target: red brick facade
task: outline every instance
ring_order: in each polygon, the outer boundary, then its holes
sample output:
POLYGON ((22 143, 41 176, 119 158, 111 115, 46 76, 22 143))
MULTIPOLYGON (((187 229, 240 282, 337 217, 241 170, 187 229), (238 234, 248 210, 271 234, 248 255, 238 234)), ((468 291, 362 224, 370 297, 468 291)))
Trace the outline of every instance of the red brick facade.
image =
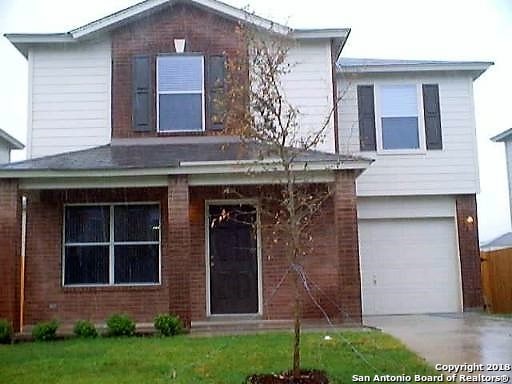
MULTIPOLYGON (((132 57, 136 55, 151 55, 153 71, 156 67, 156 58, 158 54, 175 52, 174 39, 186 39, 186 52, 198 52, 204 55, 206 61, 210 55, 225 55, 228 59, 243 52, 240 35, 237 31, 238 23, 192 6, 178 4, 138 21, 133 22, 114 31, 112 37, 112 138, 118 138, 169 135, 173 133, 141 132, 132 131, 132 57)), ((152 128, 156 127, 156 113, 155 82, 156 74, 152 73, 151 79, 153 92, 152 109, 152 128)), ((205 102, 205 115, 209 116, 208 103, 205 102)), ((208 83, 207 72, 204 84, 208 83)))
POLYGON ((481 287, 481 272, 479 247, 478 238, 478 227, 476 197, 475 195, 460 195, 456 197, 456 208, 458 231, 460 261, 462 282, 463 300, 464 309, 475 308, 481 308, 483 305, 483 299, 481 287))
POLYGON ((18 181, 5 179, 7 180, 0 180, 0 280, 2 284, 0 291, 0 318, 5 318, 10 320, 15 330, 19 330, 20 292, 20 260, 21 216, 20 205, 21 201, 18 191, 18 181))
MULTIPOLYGON (((178 314, 187 322, 206 319, 205 201, 235 198, 220 187, 189 187, 186 177, 170 177, 168 188, 117 189, 27 192, 27 238, 25 305, 24 324, 31 325, 44 320, 56 319, 67 325, 79 319, 89 319, 101 324, 112 313, 128 313, 139 322, 151 322, 156 313, 173 312, 178 314), (65 203, 136 202, 159 202, 161 207, 161 284, 153 286, 62 287, 62 255, 63 211, 65 203)), ((313 226, 313 254, 306 259, 305 269, 311 279, 311 292, 331 317, 351 323, 360 321, 360 294, 355 200, 354 173, 344 172, 338 176, 334 188, 335 193, 324 205, 313 226)), ((284 244, 273 244, 271 220, 261 217, 263 319, 288 319, 292 317, 291 297, 293 293, 290 276, 285 280, 280 289, 274 292, 288 266, 283 250, 284 244)), ((0 317, 7 317, 16 321, 19 304, 19 287, 15 279, 20 274, 17 265, 19 246, 17 242, 19 225, 16 201, 18 195, 15 182, 2 182, 3 223, 12 223, 8 226, 2 223, 2 264, 10 267, 1 276, 12 280, 2 292, 0 317)), ((237 192, 257 201, 259 196, 276 192, 275 187, 238 187, 237 192)), ((312 300, 303 292, 304 318, 321 318, 322 314, 312 300)))

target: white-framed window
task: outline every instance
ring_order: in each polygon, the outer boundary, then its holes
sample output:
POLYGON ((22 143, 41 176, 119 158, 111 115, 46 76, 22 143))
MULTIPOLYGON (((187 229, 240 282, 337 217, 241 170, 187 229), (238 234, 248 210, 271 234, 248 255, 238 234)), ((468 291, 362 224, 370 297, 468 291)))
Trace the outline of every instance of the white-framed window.
POLYGON ((205 119, 204 106, 204 57, 200 55, 161 55, 157 57, 156 66, 157 102, 157 123, 159 132, 179 132, 200 131, 204 130, 205 119))
POLYGON ((379 144, 378 149, 382 151, 417 151, 423 149, 424 143, 423 137, 424 135, 421 114, 421 95, 417 84, 383 84, 378 87, 378 97, 379 113, 377 117, 377 131, 379 144))
POLYGON ((63 253, 63 286, 129 285, 154 284, 160 284, 160 207, 158 203, 117 203, 115 204, 72 204, 64 206, 63 253))

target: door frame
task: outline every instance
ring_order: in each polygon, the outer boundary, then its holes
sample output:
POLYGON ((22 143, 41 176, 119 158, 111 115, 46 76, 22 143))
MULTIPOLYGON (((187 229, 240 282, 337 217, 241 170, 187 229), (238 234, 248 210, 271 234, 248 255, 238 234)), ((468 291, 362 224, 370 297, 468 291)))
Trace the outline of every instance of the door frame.
POLYGON ((219 199, 205 200, 205 256, 206 288, 206 317, 222 317, 245 316, 261 316, 263 313, 263 289, 262 278, 261 233, 260 210, 260 205, 258 199, 252 198, 246 199, 219 199), (209 210, 210 206, 227 205, 238 205, 240 204, 253 205, 256 209, 256 232, 257 240, 256 244, 257 250, 257 260, 258 296, 258 312, 254 313, 242 314, 238 313, 234 314, 211 314, 211 292, 210 259, 210 243, 209 210))

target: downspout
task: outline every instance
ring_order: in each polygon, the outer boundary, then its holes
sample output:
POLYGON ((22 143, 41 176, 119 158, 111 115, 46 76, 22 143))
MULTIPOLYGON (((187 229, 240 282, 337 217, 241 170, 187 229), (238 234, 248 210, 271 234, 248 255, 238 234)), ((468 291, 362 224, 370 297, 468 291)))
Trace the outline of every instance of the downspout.
POLYGON ((20 283, 20 333, 22 333, 24 324, 23 322, 24 318, 24 307, 25 285, 25 266, 26 244, 26 238, 27 216, 27 196, 21 196, 22 213, 21 218, 21 252, 20 283))

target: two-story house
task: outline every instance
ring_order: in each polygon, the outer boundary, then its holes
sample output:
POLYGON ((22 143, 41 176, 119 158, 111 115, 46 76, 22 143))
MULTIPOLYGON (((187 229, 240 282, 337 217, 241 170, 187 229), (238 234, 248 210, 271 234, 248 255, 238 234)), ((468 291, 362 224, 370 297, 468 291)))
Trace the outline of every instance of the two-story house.
MULTIPOLYGON (((113 313, 128 313, 141 323, 150 322, 157 313, 177 312, 189 326, 215 318, 272 320, 292 318, 292 287, 285 277, 288 267, 281 244, 272 244, 270 220, 259 215, 262 193, 273 194, 279 181, 268 167, 253 173, 264 160, 257 145, 242 145, 237 137, 228 136, 212 99, 226 90, 227 60, 245 49, 237 31, 240 24, 260 31, 264 37, 286 36, 294 41, 288 56, 294 67, 282 84, 288 98, 301 110, 301 129, 308 130, 321 124, 330 110, 338 109, 329 122, 326 138, 318 150, 305 153, 297 159, 297 177, 304 182, 329 185, 333 193, 315 224, 314 253, 303 266, 316 284, 316 292, 330 317, 359 324, 362 313, 454 312, 481 305, 476 204, 478 181, 472 83, 490 63, 339 61, 349 29, 292 29, 213 0, 149 0, 63 34, 10 34, 6 36, 29 61, 28 160, 0 167, 0 260, 3 288, 0 292, 0 317, 10 318, 16 328, 55 318, 67 324, 84 317, 100 323, 113 313), (228 221, 222 225, 212 225, 212 218, 233 208, 247 212, 244 223, 228 221), (236 186, 247 198, 232 196, 226 186, 236 186), (256 237, 247 221, 257 225, 256 237)), ((321 319, 322 312, 305 295, 304 316, 321 319)))

